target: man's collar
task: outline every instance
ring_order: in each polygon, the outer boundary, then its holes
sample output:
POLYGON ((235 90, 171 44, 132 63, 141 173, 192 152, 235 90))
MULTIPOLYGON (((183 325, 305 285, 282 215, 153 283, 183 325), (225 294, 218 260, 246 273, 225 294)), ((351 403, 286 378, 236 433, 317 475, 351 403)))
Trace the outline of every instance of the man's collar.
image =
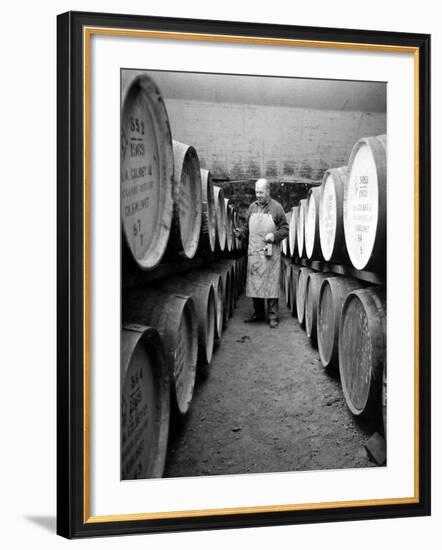
POLYGON ((271 199, 270 195, 262 204, 257 201, 259 200, 255 200, 255 203, 259 206, 263 207, 269 204, 269 203, 271 199))

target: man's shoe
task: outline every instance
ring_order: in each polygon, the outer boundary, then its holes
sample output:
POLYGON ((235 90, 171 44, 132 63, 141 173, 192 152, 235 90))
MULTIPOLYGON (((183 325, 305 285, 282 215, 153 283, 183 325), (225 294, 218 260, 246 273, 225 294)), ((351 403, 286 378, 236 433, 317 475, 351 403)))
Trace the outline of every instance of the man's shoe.
POLYGON ((279 322, 273 319, 271 319, 269 324, 270 328, 275 329, 273 328, 278 328, 279 326, 279 322))
POLYGON ((244 319, 244 322, 247 323, 252 323, 263 322, 264 320, 264 318, 258 317, 254 314, 248 318, 244 319))

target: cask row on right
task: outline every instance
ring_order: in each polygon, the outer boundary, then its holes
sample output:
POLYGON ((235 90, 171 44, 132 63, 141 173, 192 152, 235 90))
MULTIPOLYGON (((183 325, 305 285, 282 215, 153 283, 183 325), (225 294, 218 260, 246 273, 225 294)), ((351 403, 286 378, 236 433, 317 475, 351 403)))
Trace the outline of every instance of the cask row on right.
POLYGON ((339 327, 343 303, 351 291, 366 287, 365 283, 355 278, 339 276, 340 277, 327 278, 323 280, 320 288, 319 297, 317 319, 317 331, 318 349, 321 362, 324 368, 330 369, 338 367, 338 351, 339 327))
POLYGON ((308 259, 321 259, 321 253, 319 229, 319 205, 321 192, 321 188, 312 188, 308 197, 305 207, 304 234, 304 238, 305 254, 308 259))
POLYGON ((347 264, 349 260, 345 243, 344 230, 343 210, 344 196, 344 189, 347 173, 347 166, 330 169, 325 172, 322 182, 320 199, 319 204, 319 231, 320 245, 323 258, 327 262, 342 263, 347 264))
POLYGON ((374 287, 352 291, 347 297, 344 303, 341 316, 339 334, 339 367, 342 389, 347 404, 352 413, 356 415, 362 415, 378 419, 381 413, 382 380, 386 358, 386 308, 385 291, 378 287, 374 287))
POLYGON ((307 335, 315 345, 317 342, 317 334, 319 299, 321 286, 324 281, 338 276, 336 274, 330 273, 315 272, 310 274, 307 279, 305 306, 305 326, 307 335))
POLYGON ((355 269, 384 272, 386 263, 386 140, 385 136, 362 138, 353 146, 348 165, 348 173, 344 189, 344 201, 343 205, 345 242, 350 261, 355 269))
POLYGON ((304 239, 306 206, 306 199, 302 199, 299 203, 299 206, 297 222, 297 249, 298 257, 301 258, 305 255, 304 239))
POLYGON ((297 222, 299 209, 299 205, 295 207, 292 207, 289 225, 289 256, 294 257, 297 253, 297 222))
POLYGON ((301 267, 299 271, 297 284, 296 289, 296 303, 297 317, 300 325, 304 327, 305 319, 305 305, 307 285, 307 281, 310 274, 314 273, 314 271, 307 267, 301 267))

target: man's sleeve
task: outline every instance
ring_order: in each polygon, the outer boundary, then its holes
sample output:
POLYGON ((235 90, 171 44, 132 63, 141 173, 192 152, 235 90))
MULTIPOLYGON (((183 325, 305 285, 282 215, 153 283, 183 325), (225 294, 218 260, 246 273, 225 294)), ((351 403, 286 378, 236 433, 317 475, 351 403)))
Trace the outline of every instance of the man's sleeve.
POLYGON ((274 233, 274 243, 278 243, 287 237, 289 233, 289 225, 282 207, 278 205, 273 219, 276 226, 276 230, 274 233))

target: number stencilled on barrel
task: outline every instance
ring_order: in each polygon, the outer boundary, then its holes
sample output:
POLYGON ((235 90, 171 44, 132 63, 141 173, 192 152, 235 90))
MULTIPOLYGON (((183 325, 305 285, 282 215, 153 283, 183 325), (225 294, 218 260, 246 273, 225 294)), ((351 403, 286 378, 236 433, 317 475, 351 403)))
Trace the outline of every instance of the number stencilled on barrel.
POLYGON ((138 90, 129 94, 124 107, 122 115, 121 150, 121 209, 123 225, 128 242, 132 252, 137 259, 143 259, 152 241, 155 231, 159 209, 159 154, 154 123, 142 91, 138 90))
POLYGON ((121 443, 122 479, 136 479, 146 477, 153 448, 154 430, 155 419, 153 418, 155 406, 155 390, 149 361, 145 352, 137 348, 134 352, 132 359, 127 371, 122 392, 121 415, 121 443))
POLYGON ((333 250, 336 238, 337 218, 337 207, 336 194, 332 175, 328 175, 323 187, 323 193, 321 202, 319 226, 321 247, 324 258, 326 261, 330 260, 333 250))
POLYGON ((376 235, 378 219, 378 204, 379 196, 377 170, 372 153, 368 145, 362 144, 354 157, 346 190, 346 195, 344 205, 345 235, 348 253, 353 265, 358 269, 363 269, 370 259, 376 235))

